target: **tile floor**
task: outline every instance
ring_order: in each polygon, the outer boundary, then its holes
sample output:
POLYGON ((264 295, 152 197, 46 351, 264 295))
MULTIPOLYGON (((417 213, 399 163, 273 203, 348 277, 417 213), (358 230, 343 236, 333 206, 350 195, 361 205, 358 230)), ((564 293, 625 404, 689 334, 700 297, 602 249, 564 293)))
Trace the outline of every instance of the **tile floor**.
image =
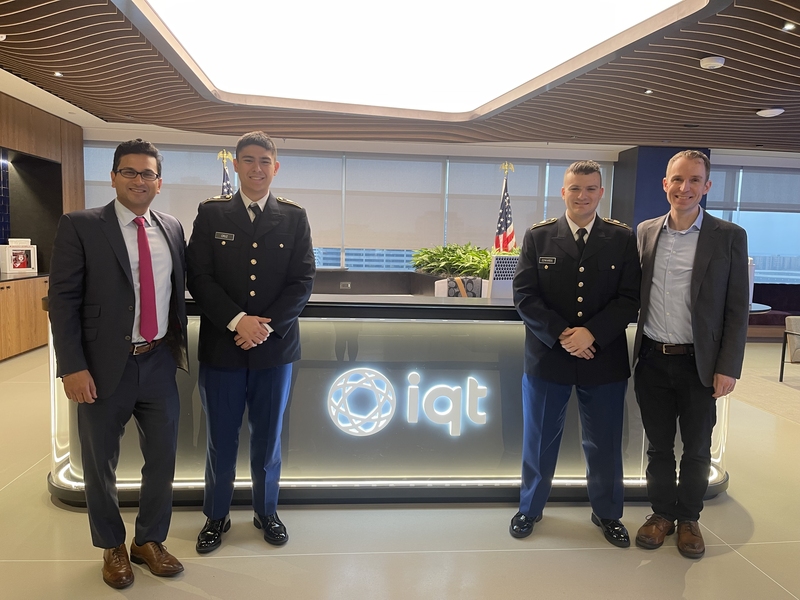
MULTIPOLYGON (((395 505, 282 507, 280 513, 291 534, 288 545, 279 549, 266 545, 252 523, 250 510, 234 509, 233 526, 219 552, 202 558, 194 552, 195 536, 204 519, 198 508, 176 508, 167 547, 187 566, 184 574, 173 579, 159 579, 134 564, 135 584, 126 590, 114 591, 100 580, 100 552, 91 546, 85 510, 63 506, 48 495, 45 479, 50 469, 49 416, 46 352, 41 349, 0 363, 0 533, 0 598, 9 600, 122 598, 155 600, 268 598, 291 599, 509 599, 513 598, 674 599, 798 599, 800 595, 800 482, 797 461, 800 456, 800 365, 787 366, 786 383, 777 383, 780 344, 749 344, 744 374, 731 403, 727 461, 731 482, 728 492, 708 502, 701 522, 708 548, 704 559, 693 562, 678 555, 673 536, 660 550, 618 549, 608 545, 590 521, 587 505, 549 504, 532 537, 516 541, 506 533, 514 505, 395 505)), ((645 504, 628 504, 623 521, 634 532, 650 511, 645 504)), ((122 510, 131 532, 136 510, 122 510)))

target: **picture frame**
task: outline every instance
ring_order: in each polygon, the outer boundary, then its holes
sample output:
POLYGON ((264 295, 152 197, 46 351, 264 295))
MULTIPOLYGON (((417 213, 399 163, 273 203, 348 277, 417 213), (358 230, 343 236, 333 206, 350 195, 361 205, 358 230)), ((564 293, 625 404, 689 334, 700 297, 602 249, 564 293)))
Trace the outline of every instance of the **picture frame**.
POLYGON ((37 254, 36 245, 2 245, 0 248, 0 272, 7 274, 30 273, 38 273, 37 254))

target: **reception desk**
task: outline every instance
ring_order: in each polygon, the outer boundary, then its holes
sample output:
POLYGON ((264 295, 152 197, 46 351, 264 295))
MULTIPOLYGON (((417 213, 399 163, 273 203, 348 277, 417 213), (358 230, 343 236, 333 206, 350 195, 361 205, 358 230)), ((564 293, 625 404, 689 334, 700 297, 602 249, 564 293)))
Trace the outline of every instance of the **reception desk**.
MULTIPOLYGON (((315 294, 301 316, 302 360, 294 365, 291 397, 284 424, 280 502, 518 501, 522 435, 521 378, 523 370, 524 326, 509 300, 420 296, 315 294)), ((197 307, 189 303, 189 334, 191 373, 177 372, 182 406, 174 496, 177 504, 200 504, 202 500, 206 434, 197 381, 196 347, 199 327, 197 307)), ((51 493, 67 503, 82 504, 84 499, 75 405, 66 399, 51 367, 53 434, 52 468, 48 483, 51 493)), ((551 499, 582 500, 586 498, 585 470, 576 403, 570 403, 551 499)), ((646 441, 631 383, 626 398, 623 449, 626 500, 645 499, 646 441)), ((123 439, 118 476, 121 503, 136 503, 142 462, 135 423, 130 423, 123 439)), ((727 489, 728 477, 723 465, 729 399, 718 400, 718 420, 713 439, 709 497, 727 489)), ((234 502, 250 502, 247 424, 242 429, 234 502)), ((628 337, 631 344, 635 327, 628 327, 628 337)))

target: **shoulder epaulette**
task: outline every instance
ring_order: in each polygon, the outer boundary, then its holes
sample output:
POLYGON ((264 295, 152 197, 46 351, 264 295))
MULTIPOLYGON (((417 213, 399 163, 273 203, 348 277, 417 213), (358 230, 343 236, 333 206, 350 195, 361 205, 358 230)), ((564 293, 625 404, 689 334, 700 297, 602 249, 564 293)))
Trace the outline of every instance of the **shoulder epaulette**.
POLYGON ((556 217, 550 219, 544 220, 538 223, 531 226, 531 229, 533 229, 546 225, 552 224, 558 221, 558 218, 554 218, 556 217))
POLYGON ((607 218, 603 218, 603 221, 607 223, 619 226, 627 229, 631 229, 631 227, 630 226, 615 219, 607 218))
POLYGON ((209 202, 230 201, 233 197, 233 195, 219 195, 207 199, 202 202, 204 204, 207 202, 209 202))
POLYGON ((276 197, 277 201, 282 203, 291 205, 295 206, 299 208, 303 208, 300 205, 293 201, 282 197, 276 197))

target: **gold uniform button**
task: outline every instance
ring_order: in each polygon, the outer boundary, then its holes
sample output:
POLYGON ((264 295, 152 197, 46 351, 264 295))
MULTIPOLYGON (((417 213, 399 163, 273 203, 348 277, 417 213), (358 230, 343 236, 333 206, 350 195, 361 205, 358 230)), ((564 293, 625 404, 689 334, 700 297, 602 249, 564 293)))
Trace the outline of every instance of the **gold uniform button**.
POLYGON ((250 279, 252 280, 256 280, 256 275, 252 274, 251 276, 250 274, 250 279))
POLYGON ((258 245, 255 241, 252 245, 253 248, 257 248, 258 246, 258 245))
POLYGON ((281 242, 279 245, 280 248, 283 248, 284 246, 283 242, 282 244, 281 242))
POLYGON ((581 272, 581 273, 585 271, 585 268, 581 266, 580 268, 579 266, 579 272, 581 272))
POLYGON ((251 259, 251 261, 250 261, 252 265, 256 265, 257 264, 257 260, 255 259, 251 259))
POLYGON ((254 291, 250 291, 250 296, 252 297, 256 295, 256 292, 254 291))
POLYGON ((222 240, 224 241, 221 241, 221 245, 224 245, 222 246, 226 245, 226 241, 222 240))
POLYGON ((582 317, 583 315, 583 314, 580 310, 577 314, 578 317, 582 317))
POLYGON ((545 265, 544 268, 546 270, 550 267, 547 265, 545 265))
POLYGON ((611 265, 611 269, 613 270, 615 269, 615 265, 611 265))
POLYGON ((578 287, 583 287, 584 285, 584 283, 583 282, 579 282, 578 285, 578 287))
POLYGON ((581 303, 583 302, 583 298, 582 297, 578 297, 577 300, 580 304, 581 303))

